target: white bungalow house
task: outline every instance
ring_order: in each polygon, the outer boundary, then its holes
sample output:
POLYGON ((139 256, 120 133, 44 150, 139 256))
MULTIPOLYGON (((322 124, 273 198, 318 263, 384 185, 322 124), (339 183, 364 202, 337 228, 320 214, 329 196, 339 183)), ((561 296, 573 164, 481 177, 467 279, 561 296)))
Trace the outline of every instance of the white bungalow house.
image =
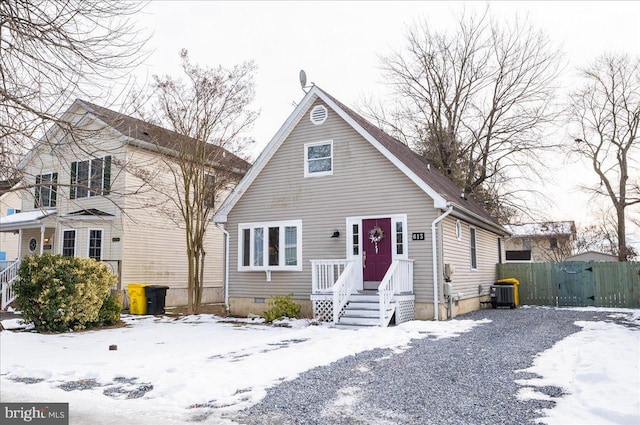
POLYGON ((451 181, 403 144, 386 134, 318 87, 313 86, 263 151, 253 166, 223 204, 214 218, 217 223, 224 224, 228 234, 228 288, 231 313, 241 315, 265 311, 270 296, 291 294, 306 316, 345 325, 388 325, 392 319, 397 323, 413 319, 442 319, 480 308, 481 301, 488 299, 490 286, 496 279, 496 264, 502 261, 502 238, 509 234, 479 204, 461 195, 462 191, 451 181))
MULTIPOLYGON (((190 144, 194 140, 165 129, 82 100, 76 100, 60 119, 69 126, 52 126, 39 145, 29 152, 19 166, 23 173, 26 186, 33 188, 21 191, 20 212, 0 218, 0 234, 18 234, 18 258, 0 273, 0 280, 3 284, 2 308, 12 301, 11 285, 22 258, 29 255, 49 253, 92 258, 105 262, 118 274, 118 288, 126 298, 126 288, 129 283, 144 283, 169 286, 166 299, 167 306, 187 304, 187 286, 188 266, 183 226, 175 218, 177 207, 170 202, 171 193, 155 190, 162 185, 171 187, 174 175, 167 171, 176 145, 190 144), (146 180, 142 173, 152 177, 146 180)), ((215 303, 224 301, 223 274, 223 233, 214 226, 209 226, 205 243, 207 254, 203 302, 215 303)), ((236 175, 238 181, 250 166, 247 162, 220 148, 211 146, 211 150, 220 150, 219 160, 211 166, 211 174, 216 175, 220 169, 236 175)), ((223 193, 218 193, 214 202, 222 202, 223 193)))

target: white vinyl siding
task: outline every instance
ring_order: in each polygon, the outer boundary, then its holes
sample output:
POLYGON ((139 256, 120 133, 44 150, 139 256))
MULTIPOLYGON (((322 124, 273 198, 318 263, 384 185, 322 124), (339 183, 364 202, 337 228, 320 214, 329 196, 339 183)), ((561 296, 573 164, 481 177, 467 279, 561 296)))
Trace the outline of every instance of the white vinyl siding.
POLYGON ((281 222, 240 223, 238 230, 238 238, 242 241, 239 245, 239 258, 243 259, 237 269, 242 271, 271 270, 282 270, 299 271, 302 267, 302 223, 299 219, 281 222))
MULTIPOLYGON (((122 265, 122 281, 124 286, 131 282, 140 282, 171 286, 167 296, 167 302, 175 305, 186 304, 186 290, 188 283, 188 267, 185 231, 166 212, 172 212, 178 216, 177 210, 167 210, 172 201, 157 191, 151 190, 138 193, 135 197, 127 196, 125 202, 126 215, 122 215, 123 237, 116 247, 126 255, 122 265)), ((204 294, 203 302, 220 302, 224 300, 223 282, 224 264, 224 234, 211 222, 205 233, 204 294)), ((152 168, 161 162, 157 155, 128 144, 126 164, 148 164, 152 168)), ((139 189, 143 183, 139 178, 127 173, 126 178, 126 186, 120 190, 129 194, 139 189)), ((172 174, 168 171, 158 175, 155 184, 168 188, 173 185, 172 174)), ((119 176, 114 182, 121 180, 119 176)))

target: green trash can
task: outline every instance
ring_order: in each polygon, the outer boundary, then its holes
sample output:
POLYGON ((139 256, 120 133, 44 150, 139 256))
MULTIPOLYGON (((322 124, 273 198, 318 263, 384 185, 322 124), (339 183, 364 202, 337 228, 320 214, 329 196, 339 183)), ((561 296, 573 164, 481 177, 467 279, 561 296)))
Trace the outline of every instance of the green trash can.
POLYGON ((138 315, 142 315, 147 314, 147 304, 146 293, 145 288, 150 284, 140 283, 131 283, 127 285, 127 290, 129 297, 129 310, 130 314, 138 315))

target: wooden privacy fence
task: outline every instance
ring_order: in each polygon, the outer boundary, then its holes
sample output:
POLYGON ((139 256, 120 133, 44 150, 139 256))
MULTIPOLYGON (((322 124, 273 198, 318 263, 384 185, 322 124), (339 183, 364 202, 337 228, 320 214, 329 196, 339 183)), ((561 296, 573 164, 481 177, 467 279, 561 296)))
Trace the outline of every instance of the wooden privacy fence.
POLYGON ((497 274, 499 279, 510 278, 516 278, 520 281, 519 290, 520 304, 556 306, 588 306, 611 307, 640 308, 640 262, 562 262, 560 263, 509 263, 497 265, 497 274))

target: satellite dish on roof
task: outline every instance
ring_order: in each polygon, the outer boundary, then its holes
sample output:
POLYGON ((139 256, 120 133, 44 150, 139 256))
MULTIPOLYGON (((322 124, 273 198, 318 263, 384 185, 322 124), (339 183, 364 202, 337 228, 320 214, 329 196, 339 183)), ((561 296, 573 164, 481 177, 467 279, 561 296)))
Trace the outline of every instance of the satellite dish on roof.
POLYGON ((305 88, 307 83, 307 79, 306 74, 304 70, 300 70, 299 77, 300 85, 301 83, 301 87, 304 91, 304 87, 305 88))

